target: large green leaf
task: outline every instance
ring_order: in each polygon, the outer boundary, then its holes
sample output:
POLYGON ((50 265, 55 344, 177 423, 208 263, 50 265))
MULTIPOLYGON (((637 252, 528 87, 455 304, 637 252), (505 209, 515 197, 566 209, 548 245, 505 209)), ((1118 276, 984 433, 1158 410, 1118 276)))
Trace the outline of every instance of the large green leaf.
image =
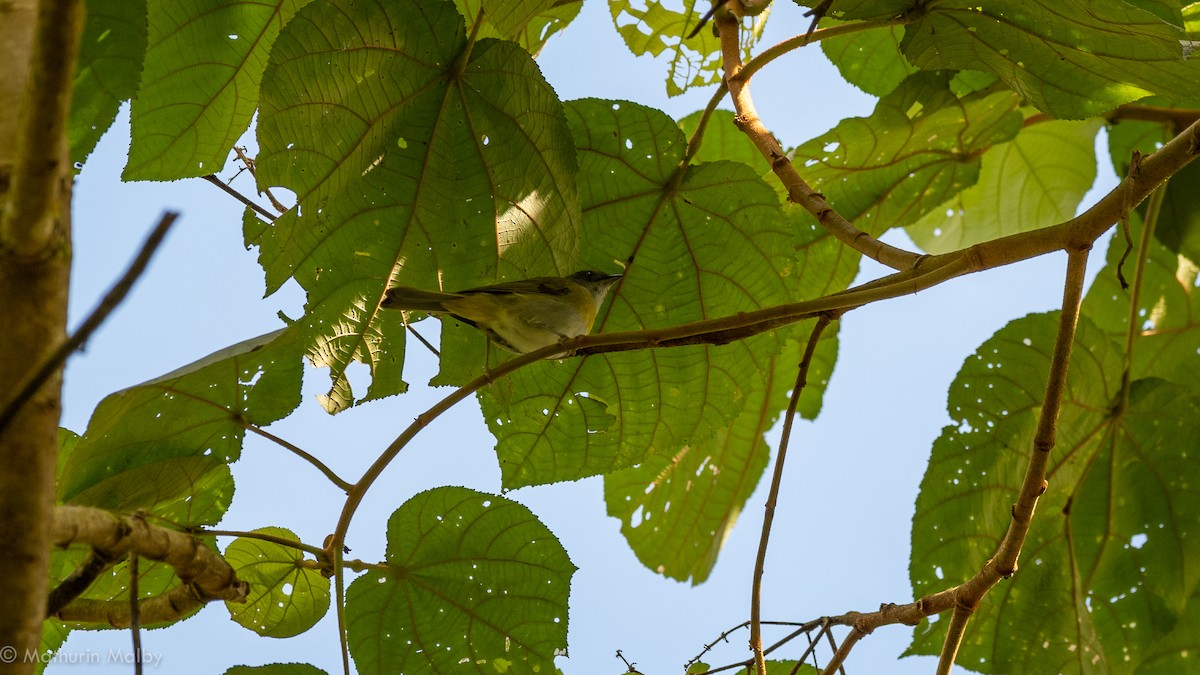
POLYGON ((274 0, 266 3, 246 0, 150 0, 148 10, 149 36, 140 88, 132 104, 132 138, 128 163, 123 175, 126 180, 168 180, 212 174, 221 169, 234 143, 245 131, 258 104, 258 90, 269 51, 281 28, 307 0, 274 0))
POLYGON ((1027 126, 1011 141, 994 146, 984 153, 978 182, 955 196, 940 209, 933 210, 907 229, 914 242, 930 254, 945 253, 999 237, 1049 226, 1073 217, 1080 201, 1095 179, 1096 167, 1094 140, 1101 123, 1094 120, 1085 122, 1063 121, 1047 121, 1027 126))
POLYGON ((980 169, 980 153, 988 147, 1012 138, 1020 129, 1021 117, 1017 110, 1018 98, 1010 92, 981 92, 959 99, 948 88, 948 74, 918 72, 881 99, 870 117, 845 119, 832 130, 797 147, 791 154, 803 176, 845 217, 855 221, 859 228, 876 235, 890 228, 908 225, 977 181, 980 169))
MULTIPOLYGON (((958 658, 980 672, 1134 672, 1147 658, 1162 658, 1160 639, 1179 624, 1200 581, 1200 466, 1193 460, 1200 449, 1200 400, 1181 387, 1157 379, 1134 381, 1126 399, 1122 386, 1122 356, 1119 346, 1085 319, 1080 322, 1044 494, 1025 543, 1017 575, 991 590, 973 617, 958 658)), ((1032 451, 1058 315, 1045 313, 1014 321, 988 340, 967 360, 951 388, 948 409, 957 426, 947 427, 934 445, 932 458, 922 485, 913 526, 912 579, 915 597, 967 580, 986 562, 1011 519, 1010 511, 1032 451)), ((935 654, 941 649, 946 621, 938 620, 916 634, 910 653, 935 654)))
POLYGON ((59 477, 58 498, 64 503, 88 505, 124 512, 140 510, 182 525, 212 524, 218 521, 230 502, 233 486, 227 465, 238 458, 247 425, 264 426, 289 414, 300 403, 301 353, 292 331, 282 330, 234 345, 162 377, 106 397, 95 410, 87 430, 66 461, 59 477))
MULTIPOLYGON (((605 475, 605 498, 609 515, 622 520, 622 533, 643 565, 667 577, 698 584, 707 580, 726 537, 766 468, 770 453, 764 436, 786 407, 804 349, 803 342, 790 341, 772 363, 766 386, 750 393, 746 407, 728 428, 697 444, 686 446, 673 456, 653 455, 636 467, 605 475)), ((820 341, 799 406, 800 415, 815 419, 837 354, 837 343, 831 331, 820 341)), ((800 339, 812 329, 812 320, 790 331, 800 339)))
MULTIPOLYGON (((305 564, 306 558, 302 551, 270 541, 248 537, 239 537, 226 548, 224 558, 233 568, 239 580, 249 583, 250 591, 244 603, 225 602, 234 621, 261 635, 275 638, 290 637, 305 632, 324 616, 329 606, 331 581, 318 570, 305 564)), ((257 534, 269 535, 297 542, 299 538, 287 529, 267 526, 253 531, 257 534)))
MULTIPOLYGON (((665 53, 669 56, 668 74, 666 82, 667 92, 670 96, 676 96, 691 88, 720 82, 722 72, 720 42, 711 29, 711 24, 702 29, 692 38, 687 37, 699 24, 700 20, 712 5, 708 0, 683 0, 681 9, 656 0, 635 1, 629 0, 609 0, 609 8, 614 24, 632 53, 639 56, 647 54, 659 56, 665 53)), ((745 2, 744 7, 759 5, 758 16, 746 17, 741 35, 743 60, 747 59, 753 46, 762 35, 768 12, 761 9, 770 4, 745 2)))
MULTIPOLYGON (((609 271, 623 261, 626 276, 613 291, 614 299, 597 319, 596 330, 610 332, 667 327, 788 302, 794 266, 793 238, 782 219, 775 194, 748 166, 732 162, 712 162, 679 170, 686 143, 676 123, 658 111, 629 103, 588 99, 569 103, 568 111, 580 150, 580 183, 585 206, 586 266, 609 271)), ((768 334, 724 346, 697 346, 616 353, 535 364, 481 391, 484 416, 496 437, 505 487, 580 478, 632 465, 653 451, 669 452, 711 436, 735 417, 753 390, 760 388, 770 359, 781 346, 781 338, 768 334)))
POLYGON ((1120 0, 950 0, 933 4, 907 31, 902 46, 910 62, 923 69, 981 70, 991 72, 1041 110, 1063 119, 1083 119, 1155 93, 1177 100, 1194 98, 1200 66, 1187 58, 1192 46, 1181 26, 1171 24, 1152 13, 1120 0))
POLYGON ((505 498, 456 487, 441 487, 416 495, 393 513, 388 523, 386 563, 356 579, 346 593, 347 639, 359 673, 366 675, 401 672, 411 674, 452 672, 487 673, 553 671, 553 657, 566 647, 568 593, 574 567, 556 538, 523 506, 505 498))
POLYGON ((147 43, 146 0, 119 0, 109 1, 93 0, 87 3, 87 19, 81 39, 71 101, 72 108, 67 132, 71 159, 77 166, 83 163, 115 118, 121 102, 133 97, 137 90, 147 43))
POLYGON ((357 360, 371 366, 373 378, 367 399, 401 392, 403 329, 400 312, 378 313, 377 305, 389 283, 454 290, 502 280, 576 271, 580 211, 574 183, 575 157, 562 107, 527 52, 514 43, 494 40, 468 42, 460 15, 449 1, 351 2, 344 0, 318 0, 296 15, 278 39, 265 79, 258 131, 262 150, 258 160, 260 185, 282 185, 297 193, 300 206, 281 217, 256 240, 271 292, 293 275, 310 294, 304 322, 316 366, 329 366, 333 387, 324 404, 334 412, 355 402, 344 372, 357 360))

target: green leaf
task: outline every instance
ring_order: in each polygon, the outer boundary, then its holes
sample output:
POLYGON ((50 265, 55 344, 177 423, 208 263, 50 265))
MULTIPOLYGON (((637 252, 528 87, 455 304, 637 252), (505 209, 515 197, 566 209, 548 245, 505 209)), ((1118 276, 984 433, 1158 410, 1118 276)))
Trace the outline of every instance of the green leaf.
POLYGON ((1084 122, 1062 121, 1045 121, 1025 127, 1013 140, 992 147, 984 153, 978 181, 952 198, 942 209, 932 211, 907 229, 916 244, 930 254, 945 253, 1004 236, 1046 227, 1070 219, 1096 176, 1094 138, 1102 122, 1094 120, 1084 122))
POLYGON ((840 20, 878 20, 895 18, 906 13, 914 8, 914 0, 838 0, 830 4, 825 0, 797 0, 797 4, 814 9, 821 5, 825 16, 840 20))
MULTIPOLYGON (((770 455, 764 436, 787 406, 805 343, 791 340, 773 361, 765 387, 750 393, 746 407, 731 425, 706 441, 683 448, 673 456, 653 455, 639 466, 605 475, 605 499, 609 515, 622 520, 621 532, 644 566, 668 577, 699 584, 707 580, 726 537, 762 475, 770 455)), ((820 341, 798 409, 804 418, 815 418, 837 354, 837 340, 829 330, 820 341)), ((788 332, 800 340, 811 331, 814 321, 807 321, 788 332)))
MULTIPOLYGON (((668 96, 677 96, 690 88, 705 86, 719 82, 722 75, 720 42, 711 29, 711 23, 691 38, 686 37, 698 26, 701 19, 711 6, 709 0, 682 0, 682 11, 674 9, 659 1, 609 0, 609 8, 615 26, 632 53, 639 56, 649 54, 657 57, 665 53, 669 56, 668 75, 666 83, 668 96)), ((755 43, 761 38, 769 11, 744 19, 741 32, 743 60, 747 60, 755 43)))
POLYGON ((289 663, 285 664, 273 664, 258 666, 248 666, 242 665, 231 667, 223 675, 328 675, 326 671, 309 664, 299 663, 289 663))
MULTIPOLYGON (((975 613, 958 657, 980 673, 1133 671, 1157 649, 1156 643, 1179 622, 1200 580, 1200 499, 1195 498, 1200 468, 1193 459, 1200 446, 1200 401, 1182 388, 1159 380, 1135 380, 1125 405, 1121 388, 1122 355, 1117 345, 1085 319, 1080 321, 1048 474, 1049 488, 1039 501, 1016 576, 992 589, 975 613)), ((932 458, 922 485, 913 526, 912 580, 915 597, 965 581, 991 556, 1007 525, 1033 444, 1057 322, 1056 313, 1015 320, 986 342, 967 360, 951 388, 948 409, 957 426, 947 427, 934 445, 932 458)), ((938 620, 916 634, 909 653, 936 654, 941 648, 946 620, 938 620)))
MULTIPOLYGON (((1200 298, 1197 282, 1200 272, 1191 260, 1176 255, 1152 239, 1141 272, 1142 278, 1136 311, 1137 322, 1131 374, 1133 378, 1157 377, 1191 388, 1194 395, 1200 396, 1200 298)), ((1126 343, 1132 290, 1122 289, 1117 276, 1118 263, 1127 246, 1119 233, 1109 244, 1107 265, 1099 271, 1082 307, 1082 312, 1120 344, 1126 343)), ((1140 239, 1141 219, 1135 212, 1130 219, 1131 233, 1135 247, 1140 239)), ((1132 253, 1124 265, 1124 274, 1129 279, 1134 278, 1139 255, 1132 253)))
MULTIPOLYGON (((868 94, 883 96, 894 90, 903 80, 917 71, 907 60, 900 48, 905 27, 896 25, 878 28, 820 41, 821 49, 838 70, 844 79, 868 94)), ((844 23, 833 19, 826 19, 821 22, 822 27, 844 23)), ((835 3, 834 8, 841 4, 835 3)))
MULTIPOLYGON (((760 171, 765 170, 766 162, 753 143, 734 124, 735 115, 730 110, 714 110, 706 128, 699 151, 693 159, 697 162, 707 162, 723 160, 738 161, 760 171)), ((690 140, 696 130, 703 111, 697 111, 679 120, 679 126, 690 140)))
POLYGON ((42 634, 38 649, 38 657, 35 661, 34 668, 34 673, 40 675, 53 659, 53 655, 62 647, 71 631, 70 627, 54 619, 48 619, 43 622, 42 634))
POLYGON ((84 162, 115 118, 121 102, 132 98, 137 90, 147 43, 146 14, 146 0, 123 0, 115 2, 92 1, 87 3, 87 19, 81 39, 71 101, 72 106, 67 133, 71 160, 78 166, 84 162))
MULTIPOLYGON (((260 635, 279 638, 290 637, 305 632, 324 616, 328 609, 330 597, 330 581, 319 570, 305 566, 305 553, 295 548, 255 538, 239 537, 226 548, 224 558, 234 569, 239 579, 250 584, 250 593, 244 603, 225 603, 234 621, 260 635)), ((252 532, 299 542, 299 537, 285 528, 265 527, 252 532)))
POLYGON ((300 403, 301 355, 292 330, 281 330, 234 345, 167 375, 106 397, 94 412, 86 432, 71 453, 59 477, 58 497, 62 503, 89 505, 121 512, 141 510, 181 525, 213 524, 221 518, 233 493, 228 464, 237 460, 247 425, 264 426, 289 414, 300 403))
POLYGON ((324 404, 333 413, 355 402, 344 372, 356 360, 372 368, 373 382, 366 399, 402 392, 403 328, 400 312, 378 313, 378 304, 389 283, 452 290, 542 274, 565 275, 577 270, 580 215, 575 184, 576 159, 561 105, 530 56, 514 43, 492 40, 468 43, 460 15, 448 1, 370 3, 318 0, 299 12, 280 35, 265 76, 259 125, 258 178, 261 186, 281 185, 297 193, 300 206, 279 218, 257 242, 271 293, 292 275, 310 295, 303 324, 316 366, 329 366, 333 386, 324 404))
POLYGON ((980 155, 986 148, 1014 137, 1021 128, 1021 117, 1017 110, 1018 99, 1010 92, 988 93, 982 92, 959 99, 948 90, 948 75, 939 73, 917 73, 881 99, 870 117, 845 119, 832 130, 799 146, 792 154, 794 162, 816 191, 821 192, 841 215, 856 222, 858 227, 876 236, 892 227, 909 225, 976 181, 980 170, 980 155))
POLYGON ((456 487, 442 487, 418 494, 395 511, 389 520, 385 570, 373 569, 353 582, 347 591, 346 606, 349 646, 360 674, 460 672, 479 673, 552 671, 554 655, 566 646, 568 592, 575 569, 557 539, 523 506, 505 498, 456 487))
POLYGON ((478 31, 478 39, 496 37, 515 41, 533 55, 537 55, 551 37, 566 28, 578 14, 582 7, 582 0, 481 0, 453 0, 459 12, 472 28, 482 10, 484 20, 478 31))
MULTIPOLYGON (((678 126, 661 112, 629 103, 588 99, 570 103, 567 110, 580 148, 580 181, 585 207, 586 267, 607 270, 624 260, 626 277, 613 289, 614 300, 597 316, 596 333, 668 327, 789 302, 793 270, 794 237, 785 227, 774 192, 747 165, 731 162, 709 162, 678 171, 687 144, 678 126)), ((780 335, 767 334, 723 346, 704 345, 604 354, 529 366, 480 392, 484 416, 495 435, 505 487, 575 479, 634 465, 652 451, 670 452, 708 437, 729 423, 762 384, 762 373, 782 344, 780 335)))
POLYGON ((1062 119, 1080 119, 1100 114, 1122 104, 1156 93, 1178 101, 1194 97, 1200 66, 1186 58, 1189 48, 1184 31, 1147 11, 1118 0, 953 0, 934 4, 916 23, 908 25, 902 47, 911 64, 923 69, 982 70, 992 72, 1040 110, 1062 119))
POLYGON ((122 177, 127 180, 169 180, 213 174, 222 168, 231 148, 246 129, 258 104, 258 90, 269 51, 281 28, 307 0, 276 0, 267 3, 244 0, 151 0, 148 10, 149 36, 141 85, 132 106, 132 139, 128 163, 122 177))

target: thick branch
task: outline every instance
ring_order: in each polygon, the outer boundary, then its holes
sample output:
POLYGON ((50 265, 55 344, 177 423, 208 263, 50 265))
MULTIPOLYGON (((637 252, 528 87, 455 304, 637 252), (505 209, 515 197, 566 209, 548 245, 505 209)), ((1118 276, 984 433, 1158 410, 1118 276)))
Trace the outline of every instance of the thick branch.
MULTIPOLYGON (((143 558, 163 562, 173 567, 183 584, 165 594, 139 601, 139 613, 142 624, 154 624, 183 618, 207 602, 220 599, 244 603, 249 589, 246 583, 238 580, 234 571, 223 558, 192 535, 151 525, 140 517, 120 516, 97 508, 76 506, 60 506, 55 509, 52 526, 52 543, 62 548, 76 543, 89 546, 100 555, 109 559, 118 559, 132 552, 143 558)), ((129 602, 123 601, 76 600, 53 616, 64 621, 98 623, 119 627, 129 626, 132 618, 129 602)))
POLYGON ((738 33, 739 27, 738 21, 728 15, 715 20, 721 39, 725 81, 731 94, 737 113, 735 121, 741 131, 747 135, 770 164, 773 171, 788 191, 789 200, 802 206, 816 217, 822 226, 846 245, 887 266, 899 270, 912 269, 920 259, 920 255, 884 243, 857 228, 834 210, 823 197, 809 186, 799 174, 779 143, 763 124, 756 112, 747 81, 741 77, 742 64, 738 33))

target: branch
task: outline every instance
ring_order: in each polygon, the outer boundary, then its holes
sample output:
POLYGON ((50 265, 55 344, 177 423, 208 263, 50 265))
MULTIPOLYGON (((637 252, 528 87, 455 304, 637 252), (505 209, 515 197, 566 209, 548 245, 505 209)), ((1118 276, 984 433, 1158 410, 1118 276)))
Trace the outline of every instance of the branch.
MULTIPOLYGON (((76 1, 39 2, 32 56, 28 64, 29 71, 19 115, 18 140, 12 170, 12 180, 7 202, 0 217, 0 249, 8 249, 16 258, 29 261, 42 259, 58 252, 66 236, 69 210, 70 168, 63 165, 70 160, 66 149, 66 130, 70 109, 73 78, 85 16, 84 2, 76 1)), ((23 64, 10 64, 5 67, 22 68, 23 64)), ((2 114, 11 115, 15 111, 7 110, 2 114)))
POLYGON ((44 383, 56 373, 70 355, 83 346, 94 332, 124 299, 134 284, 144 271, 171 226, 180 214, 168 211, 164 213, 158 224, 147 238, 135 258, 125 272, 71 337, 67 339, 34 371, 0 412, 0 435, 4 432, 23 407, 44 383))
POLYGON ((1108 122, 1118 122, 1122 120, 1132 120, 1158 122, 1172 124, 1174 134, 1192 125, 1200 118, 1200 110, 1181 108, 1172 108, 1129 103, 1118 107, 1107 116, 1108 122))
POLYGON ((267 219, 268 222, 274 222, 277 218, 277 216, 251 200, 227 184, 214 174, 209 174, 201 178, 211 183, 260 215, 267 219))
POLYGON ((799 174, 779 143, 766 128, 757 114, 750 93, 748 82, 741 75, 742 67, 738 35, 739 25, 736 19, 729 16, 719 16, 716 21, 721 41, 725 79, 731 93, 737 113, 735 122, 741 131, 747 135, 770 164, 773 171, 787 190, 789 200, 802 206, 816 217, 820 225, 845 244, 880 263, 898 270, 912 269, 923 256, 884 243, 857 228, 832 208, 822 195, 813 190, 799 174))
MULTIPOLYGON (((88 545, 99 554, 116 560, 133 552, 141 557, 166 563, 174 568, 182 584, 159 596, 139 600, 137 613, 142 624, 163 623, 183 618, 210 601, 219 599, 244 603, 249 590, 248 584, 238 580, 232 567, 215 551, 207 547, 192 535, 148 524, 143 518, 117 515, 97 508, 78 506, 59 506, 54 509, 51 534, 54 545, 64 548, 73 544, 88 545)), ((102 624, 123 628, 131 625, 133 617, 128 603, 123 601, 76 600, 52 616, 62 621, 102 624)))
POLYGON ((758 675, 767 675, 761 635, 761 593, 766 554, 787 451, 800 395, 807 383, 807 377, 815 350, 822 334, 835 317, 829 314, 822 314, 810 334, 799 368, 797 377, 785 416, 776 462, 765 506, 765 511, 752 580, 749 643, 754 655, 754 665, 758 675))
POLYGON ((939 660, 937 675, 948 675, 956 657, 967 622, 984 596, 1002 579, 1010 578, 1017 570, 1017 561, 1029 530, 1038 500, 1048 487, 1046 476, 1050 453, 1056 442, 1057 423, 1064 393, 1084 285, 1088 248, 1070 251, 1059 327, 1051 359, 1049 374, 1032 450, 1017 501, 1012 508, 1012 520, 994 555, 975 576, 957 589, 953 614, 939 660))
POLYGON ((93 549, 81 564, 53 589, 48 597, 46 614, 47 618, 55 615, 79 596, 106 570, 117 560, 94 549, 93 549))
POLYGON ((316 468, 340 489, 347 492, 352 488, 352 484, 342 478, 329 467, 312 454, 285 440, 247 421, 239 416, 237 420, 245 429, 277 444, 296 455, 316 468))
POLYGON ((746 63, 735 77, 742 81, 747 81, 757 72, 776 59, 811 43, 880 28, 905 25, 914 21, 915 17, 908 15, 902 15, 892 19, 845 23, 822 28, 786 39, 766 49, 746 63))

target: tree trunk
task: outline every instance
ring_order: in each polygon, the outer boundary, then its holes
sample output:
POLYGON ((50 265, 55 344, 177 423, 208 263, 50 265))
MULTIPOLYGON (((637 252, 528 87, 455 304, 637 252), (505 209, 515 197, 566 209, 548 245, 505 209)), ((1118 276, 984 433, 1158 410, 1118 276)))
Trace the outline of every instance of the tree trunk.
MULTIPOLYGON (((7 0, 0 5, 0 123, 0 411, 15 403, 10 399, 64 339, 70 258, 70 189, 72 177, 65 132, 83 12, 82 4, 75 0, 7 0)), ((0 613, 0 674, 33 672, 45 612, 61 389, 61 372, 56 372, 27 400, 9 426, 0 433, 0 613)))

